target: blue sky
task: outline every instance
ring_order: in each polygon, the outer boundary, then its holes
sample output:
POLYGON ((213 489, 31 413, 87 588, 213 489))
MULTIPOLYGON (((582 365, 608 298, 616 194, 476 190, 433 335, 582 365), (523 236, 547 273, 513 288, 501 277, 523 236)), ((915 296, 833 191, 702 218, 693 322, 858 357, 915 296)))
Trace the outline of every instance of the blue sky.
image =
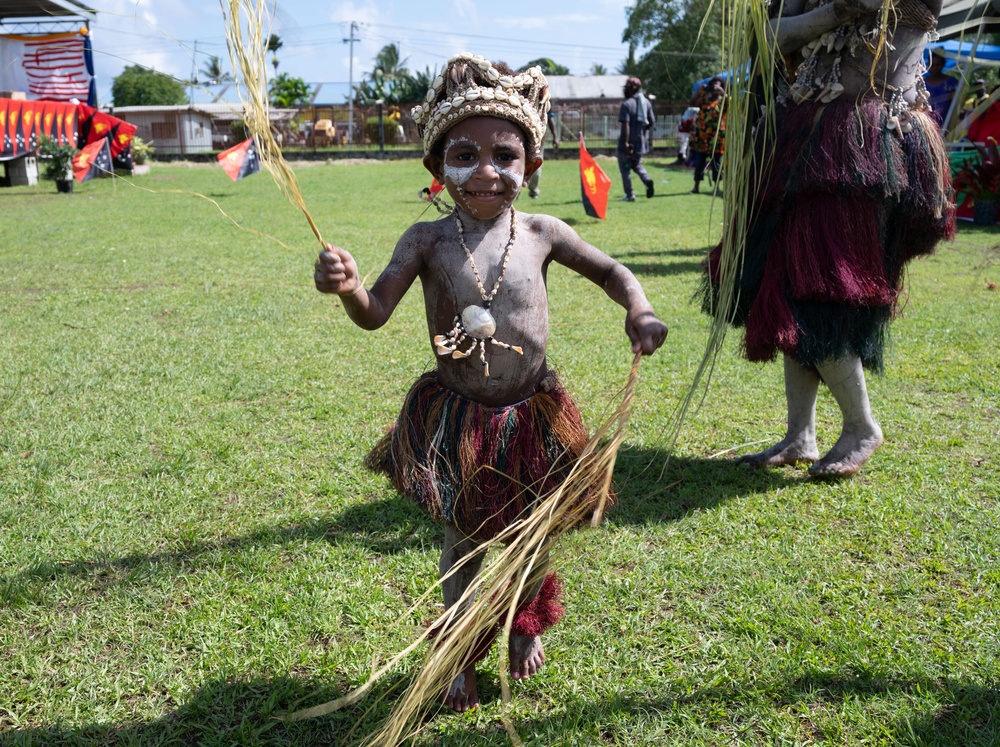
MULTIPOLYGON (((316 102, 343 102, 351 79, 355 82, 372 69, 373 56, 386 44, 398 42, 410 70, 438 69, 451 54, 465 50, 518 66, 544 55, 569 68, 572 74, 586 74, 596 62, 613 74, 627 55, 627 45, 621 43, 628 3, 623 0, 408 0, 351 1, 279 0, 271 31, 280 36, 285 46, 278 52, 279 70, 304 79, 314 89, 321 85, 316 102), (352 20, 356 25, 352 75, 349 37, 352 20)), ((126 65, 141 64, 186 80, 212 55, 220 57, 226 70, 230 69, 220 6, 215 0, 95 0, 89 4, 99 12, 92 26, 100 103, 110 103, 110 84, 126 65)), ((212 100, 207 92, 195 92, 194 101, 212 100)), ((235 100, 235 92, 231 88, 224 99, 235 100)))

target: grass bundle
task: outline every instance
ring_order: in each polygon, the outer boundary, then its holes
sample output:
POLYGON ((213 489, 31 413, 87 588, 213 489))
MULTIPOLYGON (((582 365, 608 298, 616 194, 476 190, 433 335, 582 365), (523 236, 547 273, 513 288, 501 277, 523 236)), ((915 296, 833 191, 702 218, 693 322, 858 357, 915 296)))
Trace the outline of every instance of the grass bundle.
MULTIPOLYGON (((634 398, 641 356, 637 353, 618 408, 593 435, 565 481, 554 491, 537 502, 529 514, 507 528, 488 544, 502 550, 483 568, 476 582, 469 587, 457 603, 447 610, 412 643, 392 658, 356 690, 337 700, 290 714, 284 719, 293 721, 323 716, 358 702, 379 679, 430 638, 432 629, 438 631, 422 668, 414 678, 381 728, 364 743, 371 747, 397 745, 416 733, 424 716, 439 705, 441 694, 465 668, 468 653, 484 635, 502 623, 499 677, 503 701, 510 702, 510 692, 506 669, 508 660, 504 651, 519 600, 525 587, 538 577, 543 557, 563 533, 590 521, 590 526, 598 526, 605 507, 602 503, 595 510, 587 497, 598 484, 606 497, 634 398)), ((444 582, 443 577, 418 600, 411 610, 415 610, 444 582)), ((521 743, 512 724, 504 722, 514 745, 521 743)), ((470 558, 466 557, 450 571, 454 573, 470 558)))
POLYGON ((753 217, 754 179, 767 172, 768 143, 773 140, 775 130, 774 109, 774 74, 781 57, 770 29, 768 0, 714 0, 704 18, 707 24, 717 1, 721 3, 723 20, 723 68, 729 72, 727 83, 725 165, 722 175, 724 232, 719 270, 720 285, 717 304, 712 310, 712 323, 704 354, 687 394, 680 404, 671 432, 668 450, 672 449, 687 413, 700 392, 702 397, 707 393, 716 359, 722 349, 731 319, 728 310, 735 309, 738 291, 736 281, 743 263, 748 229, 753 217))
POLYGON ((324 249, 326 245, 319 229, 310 214, 301 195, 295 175, 283 157, 270 122, 270 107, 266 81, 267 77, 266 56, 270 25, 270 15, 265 0, 220 0, 226 27, 227 46, 235 74, 237 87, 244 109, 243 117, 246 126, 254 138, 261 163, 267 168, 286 197, 303 212, 314 234, 324 249))

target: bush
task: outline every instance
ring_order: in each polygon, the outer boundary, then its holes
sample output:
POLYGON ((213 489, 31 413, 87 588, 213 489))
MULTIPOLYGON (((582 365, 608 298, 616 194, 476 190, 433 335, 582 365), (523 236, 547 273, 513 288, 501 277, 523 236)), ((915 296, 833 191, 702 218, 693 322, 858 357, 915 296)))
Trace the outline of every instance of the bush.
POLYGON ((67 143, 63 144, 44 135, 40 138, 39 153, 43 160, 42 178, 53 181, 72 179, 71 168, 72 159, 76 152, 75 148, 67 143))
MULTIPOLYGON (((383 119, 384 139, 384 145, 394 145, 400 142, 398 134, 398 122, 384 115, 383 119)), ((377 145, 379 141, 379 118, 376 116, 367 118, 364 125, 364 133, 367 141, 377 145)))
POLYGON ((131 148, 134 164, 139 165, 143 164, 152 157, 155 149, 152 145, 153 141, 148 142, 143 141, 139 136, 134 136, 131 142, 131 148))

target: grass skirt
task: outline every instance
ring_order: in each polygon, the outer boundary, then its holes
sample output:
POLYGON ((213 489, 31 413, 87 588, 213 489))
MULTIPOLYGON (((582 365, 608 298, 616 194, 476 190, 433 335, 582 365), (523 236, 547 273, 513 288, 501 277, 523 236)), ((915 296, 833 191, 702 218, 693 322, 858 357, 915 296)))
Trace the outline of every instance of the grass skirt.
MULTIPOLYGON (((753 177, 753 209, 743 266, 738 276, 736 300, 728 315, 734 325, 745 327, 743 350, 751 361, 772 361, 779 349, 807 366, 856 354, 869 370, 881 371, 888 323, 898 308, 905 264, 914 257, 931 253, 940 240, 953 237, 955 228, 949 164, 937 125, 927 114, 912 111, 913 130, 907 134, 887 129, 885 105, 879 100, 839 100, 827 105, 809 103, 788 107, 778 113, 778 129, 768 170, 753 177)), ((710 254, 702 307, 711 314, 717 304, 720 245, 710 254)))
MULTIPOLYGON (((466 535, 480 541, 491 539, 562 482, 589 440, 578 409, 551 371, 532 397, 515 405, 489 408, 439 385, 435 371, 422 375, 410 390, 396 423, 366 457, 365 466, 388 475, 396 489, 426 509, 435 521, 451 523, 466 535)), ((597 486, 583 498, 596 508, 600 495, 597 486)))

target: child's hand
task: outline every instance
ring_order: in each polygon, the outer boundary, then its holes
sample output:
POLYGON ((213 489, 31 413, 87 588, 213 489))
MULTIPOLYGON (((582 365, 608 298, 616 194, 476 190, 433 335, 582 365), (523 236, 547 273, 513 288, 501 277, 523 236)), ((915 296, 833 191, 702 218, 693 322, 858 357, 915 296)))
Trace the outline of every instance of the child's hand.
POLYGON ((634 314, 630 312, 626 319, 626 331, 632 343, 632 349, 634 353, 640 352, 644 355, 650 355, 662 345, 668 335, 668 328, 652 311, 646 310, 634 314))
POLYGON ((315 264, 314 280, 317 290, 324 293, 348 294, 357 291, 361 285, 357 266, 352 256, 344 250, 327 243, 327 249, 321 252, 315 264))

